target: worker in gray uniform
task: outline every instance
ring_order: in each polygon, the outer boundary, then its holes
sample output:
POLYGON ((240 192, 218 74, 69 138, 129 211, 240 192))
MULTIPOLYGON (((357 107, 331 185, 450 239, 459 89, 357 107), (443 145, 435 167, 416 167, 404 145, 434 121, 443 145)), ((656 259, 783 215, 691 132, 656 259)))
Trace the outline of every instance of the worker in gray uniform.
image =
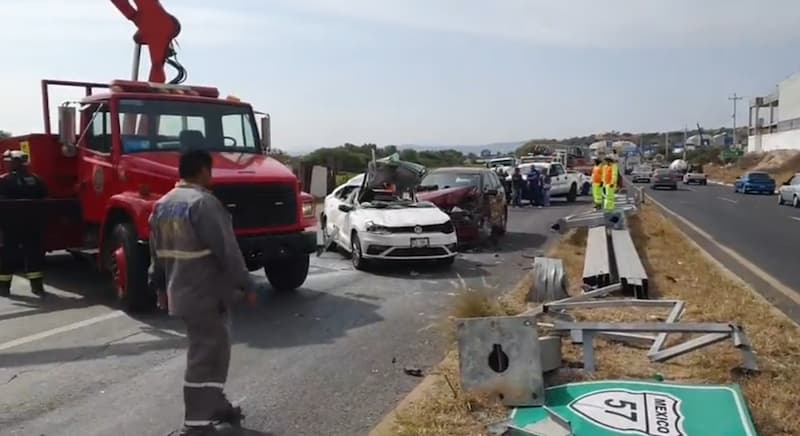
POLYGON ((185 410, 185 420, 180 436, 202 436, 218 434, 218 428, 224 426, 239 426, 243 416, 239 407, 235 407, 225 398, 224 387, 228 373, 231 349, 230 334, 230 312, 232 303, 240 297, 246 297, 252 301, 256 287, 246 267, 234 233, 230 214, 217 198, 210 192, 212 157, 206 150, 193 150, 182 154, 179 166, 180 180, 170 192, 158 200, 150 217, 151 286, 159 293, 159 301, 166 300, 170 315, 182 318, 185 323, 188 339, 187 364, 183 389, 185 410))

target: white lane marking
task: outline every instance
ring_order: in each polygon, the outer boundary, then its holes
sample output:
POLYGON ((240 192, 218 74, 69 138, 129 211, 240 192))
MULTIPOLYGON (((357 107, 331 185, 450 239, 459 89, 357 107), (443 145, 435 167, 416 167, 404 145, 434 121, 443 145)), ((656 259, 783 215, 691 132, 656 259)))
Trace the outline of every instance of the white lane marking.
POLYGON ((800 221, 800 217, 791 216, 790 218, 797 221, 800 221))
POLYGON ((0 351, 6 350, 15 347, 26 344, 59 334, 75 330, 101 322, 119 317, 125 315, 125 313, 121 311, 115 311, 113 312, 63 326, 20 338, 0 344, 0 351))
POLYGON ((733 200, 725 197, 718 197, 718 199, 729 202, 734 204, 738 204, 738 202, 737 200, 733 200))

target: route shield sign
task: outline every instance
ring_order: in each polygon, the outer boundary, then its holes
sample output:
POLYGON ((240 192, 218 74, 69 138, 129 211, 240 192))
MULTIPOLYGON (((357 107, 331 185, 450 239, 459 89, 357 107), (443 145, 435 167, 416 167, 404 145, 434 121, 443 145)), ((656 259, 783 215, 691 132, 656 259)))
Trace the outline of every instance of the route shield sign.
MULTIPOLYGON (((757 436, 742 393, 737 385, 692 385, 650 382, 626 381, 591 381, 551 387, 546 390, 546 405, 553 412, 571 423, 573 433, 577 436, 607 436, 618 435, 641 436, 757 436)), ((547 412, 541 407, 514 408, 510 414, 514 425, 523 428, 548 418, 547 412)))

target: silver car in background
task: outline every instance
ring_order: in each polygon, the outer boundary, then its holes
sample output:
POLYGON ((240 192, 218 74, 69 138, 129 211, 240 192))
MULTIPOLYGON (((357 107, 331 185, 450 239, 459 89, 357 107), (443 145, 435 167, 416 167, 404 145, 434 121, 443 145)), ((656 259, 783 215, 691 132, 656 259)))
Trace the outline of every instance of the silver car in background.
POLYGON ((778 189, 778 200, 780 205, 789 204, 796 208, 800 208, 800 173, 797 173, 790 179, 782 184, 778 189))
POLYGON ((650 183, 653 171, 652 167, 645 165, 640 165, 635 168, 631 174, 631 178, 633 183, 639 183, 641 182, 646 183, 650 183))

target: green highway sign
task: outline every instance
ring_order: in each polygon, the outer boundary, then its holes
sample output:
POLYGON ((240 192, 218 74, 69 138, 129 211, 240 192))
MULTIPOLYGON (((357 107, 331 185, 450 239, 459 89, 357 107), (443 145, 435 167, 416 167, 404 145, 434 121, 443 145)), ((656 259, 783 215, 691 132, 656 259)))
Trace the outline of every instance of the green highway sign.
MULTIPOLYGON (((605 436, 622 435, 645 436, 753 436, 757 435, 744 398, 738 385, 695 385, 634 381, 592 381, 574 383, 546 388, 545 404, 553 413, 570 422, 574 436, 605 436)), ((523 428, 549 418, 543 407, 520 407, 512 410, 511 419, 514 425, 523 428)))

